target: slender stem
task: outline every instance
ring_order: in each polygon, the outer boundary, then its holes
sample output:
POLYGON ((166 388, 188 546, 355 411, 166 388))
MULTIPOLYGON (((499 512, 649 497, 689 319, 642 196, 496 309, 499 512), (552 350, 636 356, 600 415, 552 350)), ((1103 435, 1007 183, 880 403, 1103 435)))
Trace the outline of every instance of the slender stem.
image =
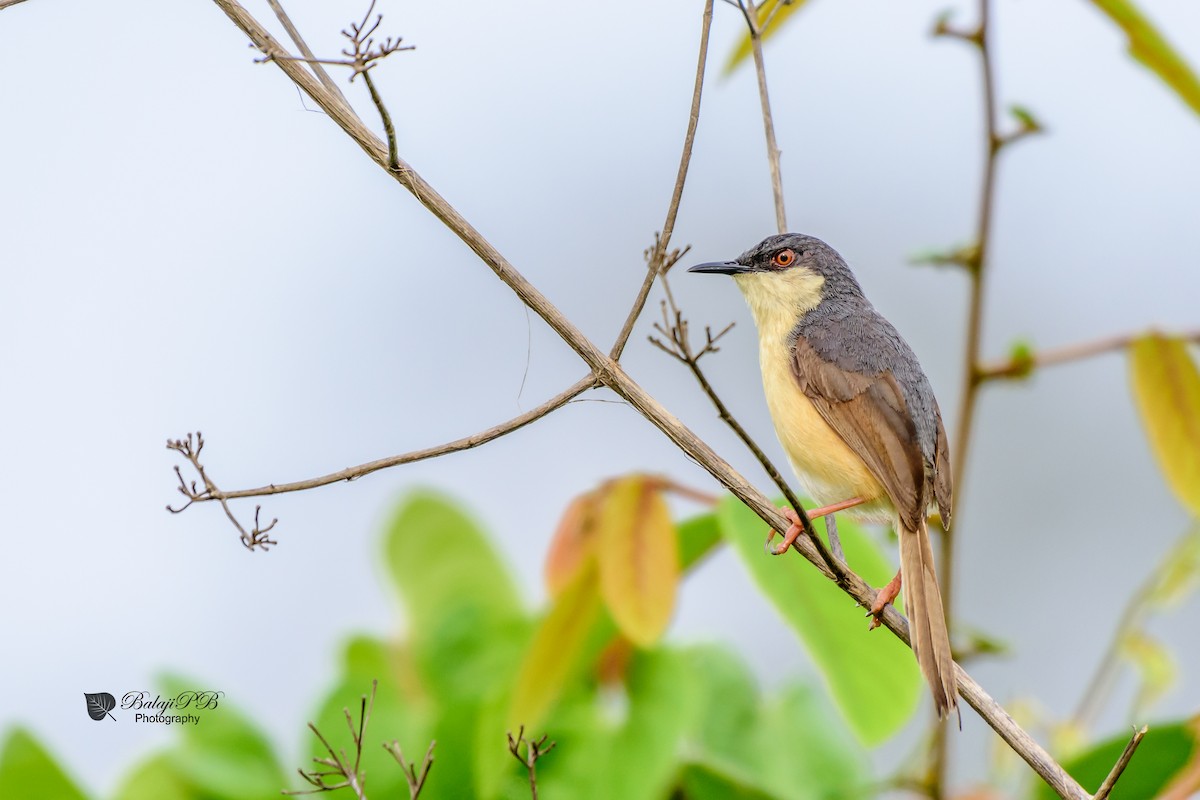
MULTIPOLYGON (((1033 369, 1059 365, 1125 349, 1138 339, 1155 331, 1145 331, 1113 335, 1095 340, 1044 350, 1024 358, 999 359, 979 364, 977 368, 977 377, 982 381, 1021 377, 1029 374, 1033 369)), ((1178 338, 1200 344, 1200 328, 1181 332, 1173 335, 1178 338)))
POLYGON ((375 86, 370 74, 370 69, 368 68, 361 73, 367 86, 373 102, 377 108, 384 126, 388 147, 388 169, 397 170, 399 162, 396 136, 391 117, 375 86))
POLYGON ((1099 788, 1094 796, 1094 800, 1107 800, 1117 781, 1125 770, 1133 755, 1148 730, 1145 725, 1135 731, 1134 734, 1114 766, 1099 788))
POLYGON ((688 123, 676 179, 665 220, 649 261, 647 274, 631 309, 610 352, 611 359, 619 360, 637 319, 642 312, 654 281, 663 268, 673 232, 691 158, 698 122, 702 96, 713 10, 713 0, 706 0, 703 15, 698 59, 688 123))
POLYGON ((351 108, 344 95, 317 58, 289 17, 278 0, 267 0, 268 4, 290 37, 306 60, 311 64, 313 71, 324 86, 342 102, 347 108, 351 108))
MULTIPOLYGON (((984 306, 985 280, 992 226, 997 158, 1002 146, 997 127, 996 98, 992 55, 989 46, 990 0, 979 0, 979 22, 975 35, 969 38, 978 48, 981 64, 985 130, 985 160, 980 195, 975 248, 966 266, 970 281, 966 346, 964 350, 963 381, 955 436, 953 440, 952 475, 955 509, 960 515, 964 496, 964 479, 980 384, 979 367, 984 306)), ((941 592, 948 623, 952 622, 955 584, 954 545, 957 536, 944 528, 940 543, 941 592)), ((942 799, 949 758, 948 725, 935 723, 932 746, 931 796, 936 800, 942 799)))
POLYGON ((758 85, 772 186, 777 227, 779 233, 786 233, 788 229, 785 210, 780 162, 780 153, 777 144, 767 85, 762 43, 762 27, 759 23, 757 10, 754 0, 738 0, 750 31, 751 45, 758 85))

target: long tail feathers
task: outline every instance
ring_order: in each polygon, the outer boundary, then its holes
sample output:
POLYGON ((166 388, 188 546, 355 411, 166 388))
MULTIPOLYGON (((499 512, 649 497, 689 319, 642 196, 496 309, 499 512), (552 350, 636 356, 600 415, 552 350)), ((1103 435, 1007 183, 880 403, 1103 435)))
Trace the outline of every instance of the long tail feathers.
POLYGON ((931 689, 939 718, 943 718, 952 711, 957 711, 957 685, 945 614, 937 581, 931 544, 924 520, 917 531, 899 529, 901 570, 905 607, 909 622, 912 650, 931 689))

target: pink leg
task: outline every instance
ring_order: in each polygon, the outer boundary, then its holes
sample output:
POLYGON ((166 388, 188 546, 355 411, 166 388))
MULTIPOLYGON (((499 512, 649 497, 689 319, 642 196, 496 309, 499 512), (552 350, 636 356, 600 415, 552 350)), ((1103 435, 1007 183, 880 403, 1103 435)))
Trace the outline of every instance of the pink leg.
POLYGON ((902 575, 899 569, 894 578, 877 592, 876 598, 868 613, 872 618, 868 630, 873 630, 881 625, 881 616, 886 606, 892 603, 900 593, 902 582, 902 575))
MULTIPOLYGON (((771 542, 776 534, 774 530, 770 530, 766 545, 767 551, 773 555, 780 555, 786 552, 803 532, 799 517, 793 509, 785 507, 780 509, 784 516, 791 524, 790 528, 784 533, 784 538, 780 545, 772 547, 771 542)), ((864 503, 866 501, 858 497, 809 511, 807 515, 810 520, 815 519, 864 503)))

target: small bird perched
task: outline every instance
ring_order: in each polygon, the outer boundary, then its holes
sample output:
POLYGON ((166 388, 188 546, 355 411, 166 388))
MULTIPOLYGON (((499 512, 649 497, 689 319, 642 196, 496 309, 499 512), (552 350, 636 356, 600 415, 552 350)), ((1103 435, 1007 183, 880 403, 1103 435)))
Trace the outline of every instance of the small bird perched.
MULTIPOLYGON (((734 260, 694 265, 688 272, 731 274, 748 302, 758 328, 760 362, 766 398, 777 435, 800 481, 820 508, 807 512, 810 519, 845 509, 857 520, 893 523, 900 541, 900 572, 879 594, 871 612, 877 615, 898 595, 902 579, 912 650, 932 691, 939 718, 957 709, 954 665, 927 527, 927 513, 935 506, 944 525, 949 525, 952 487, 947 439, 934 393, 912 350, 892 325, 869 303, 844 259, 826 243, 808 235, 789 233, 769 237, 734 260)), ((792 525, 776 553, 784 552, 802 531, 794 510, 784 509, 792 525)))

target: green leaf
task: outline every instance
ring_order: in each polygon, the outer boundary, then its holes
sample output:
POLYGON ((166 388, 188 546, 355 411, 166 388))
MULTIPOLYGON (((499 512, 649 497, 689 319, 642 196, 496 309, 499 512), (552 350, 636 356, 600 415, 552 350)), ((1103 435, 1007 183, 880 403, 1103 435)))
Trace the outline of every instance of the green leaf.
MULTIPOLYGON (((869 634, 862 613, 840 589, 810 565, 794 558, 768 556, 763 550, 766 526, 754 513, 733 497, 721 503, 718 513, 724 535, 743 560, 765 595, 770 599, 786 622, 797 632, 825 680, 835 703, 861 741, 873 745, 893 735, 913 715, 921 695, 922 682, 918 666, 910 650, 894 636, 884 632, 869 634)), ((892 569, 876 544, 856 525, 840 518, 838 528, 848 563, 866 581, 879 586, 891 578, 892 569)))
POLYGON ((793 799, 866 797, 870 795, 870 762, 866 753, 832 713, 827 701, 810 687, 795 683, 783 690, 780 696, 765 702, 757 729, 761 762, 756 773, 767 790, 781 797, 793 799))
MULTIPOLYGON (((199 711, 200 724, 172 725, 180 730, 181 742, 165 754, 170 766, 192 786, 208 797, 223 800, 254 800, 277 797, 288 781, 266 737, 227 700, 221 699, 218 707, 199 711)), ((174 696, 202 685, 176 676, 167 676, 161 680, 164 695, 174 696)))
POLYGON ((27 800, 84 800, 86 796, 67 775, 63 769, 29 731, 19 727, 11 730, 0 753, 0 797, 27 800))
MULTIPOLYGON (((761 34, 764 41, 775 33, 792 15, 806 4, 808 0, 765 0, 757 9, 757 18, 760 25, 766 24, 761 34), (776 12, 776 6, 781 6, 776 12)), ((730 74, 752 54, 752 42, 748 29, 741 36, 737 45, 731 53, 723 70, 726 75, 730 74)))
POLYGON ((671 619, 680 572, 675 529, 665 499, 645 475, 632 475, 614 481, 604 498, 597 527, 601 597, 624 635, 640 647, 649 647, 661 637, 671 619))
POLYGON ((505 566, 477 526, 451 502, 436 494, 422 492, 413 494, 403 502, 386 530, 386 560, 408 612, 413 646, 424 682, 445 702, 454 702, 465 697, 480 697, 487 693, 494 643, 520 637, 526 619, 505 566))
POLYGON ((1200 80, 1178 53, 1133 3, 1126 0, 1092 0, 1093 4, 1109 17, 1127 35, 1130 55, 1159 76, 1194 111, 1200 115, 1200 80))
POLYGON ((686 572, 710 554, 723 541, 716 513, 708 513, 687 519, 677 525, 679 543, 678 547, 681 570, 686 572))
POLYGON ((774 800, 777 796, 769 793, 754 784, 745 775, 734 775, 713 764, 703 763, 691 763, 685 766, 679 782, 684 797, 708 800, 774 800))
POLYGON ((628 800, 649 800, 666 796, 677 765, 677 757, 684 734, 693 727, 694 716, 699 709, 699 694, 696 677, 684 655, 671 650, 659 649, 654 651, 638 652, 632 662, 627 685, 629 708, 626 720, 614 737, 609 757, 608 779, 600 797, 628 800))
MULTIPOLYGON (((313 722, 331 744, 352 753, 352 741, 344 712, 349 709, 357 725, 362 696, 370 694, 372 681, 378 681, 373 708, 364 736, 362 767, 366 775, 369 795, 384 797, 399 796, 408 789, 396 761, 381 747, 384 742, 398 741, 408 759, 419 759, 424 753, 432 736, 436 710, 432 699, 422 689, 411 652, 368 636, 359 636, 350 640, 345 649, 339 681, 323 701, 313 722)), ((304 745, 311 758, 329 758, 328 753, 315 735, 306 728, 304 745)), ((316 765, 310 760, 297 766, 310 772, 316 765)))
POLYGON ((135 767, 122 781, 115 795, 115 800, 200 800, 200 796, 192 789, 188 781, 172 764, 171 760, 164 754, 157 754, 135 767))
MULTIPOLYGON (((1176 722, 1152 725, 1116 786, 1114 798, 1156 798, 1177 774, 1197 758, 1195 723, 1176 722)), ((1121 733, 1064 762, 1063 766, 1088 792, 1095 792, 1108 774, 1130 740, 1132 733, 1121 733)), ((1056 800, 1057 794, 1046 784, 1038 781, 1033 794, 1034 800, 1056 800)))
POLYGON ((1152 334, 1137 339, 1130 347, 1131 382, 1135 399, 1153 451, 1169 485, 1185 508, 1195 517, 1200 517, 1200 375, 1183 340, 1152 334))
POLYGON ((387 528, 385 548, 387 564, 405 605, 415 641, 428 636, 448 619, 469 610, 477 624, 502 625, 522 616, 521 604, 506 567, 476 524, 451 501, 433 492, 416 492, 403 501, 387 528))
POLYGON ((1028 108, 1023 106, 1014 104, 1010 106, 1009 110, 1014 119, 1018 122, 1023 130, 1029 132, 1037 132, 1043 130, 1041 123, 1028 108))
POLYGON ((709 764, 743 765, 742 769, 749 770, 759 762, 753 733, 757 727, 761 700, 755 679, 741 659, 725 648, 713 645, 702 645, 685 650, 690 672, 696 676, 701 699, 694 736, 697 748, 709 764))

